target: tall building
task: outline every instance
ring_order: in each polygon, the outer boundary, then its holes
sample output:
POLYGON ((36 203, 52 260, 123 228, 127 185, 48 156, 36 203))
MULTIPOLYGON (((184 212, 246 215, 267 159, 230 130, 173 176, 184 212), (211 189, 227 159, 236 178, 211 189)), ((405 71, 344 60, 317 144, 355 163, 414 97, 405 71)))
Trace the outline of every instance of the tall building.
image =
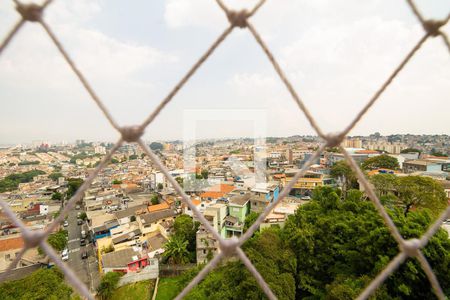
POLYGON ((362 140, 358 138, 349 138, 344 140, 343 145, 346 148, 362 148, 362 140))

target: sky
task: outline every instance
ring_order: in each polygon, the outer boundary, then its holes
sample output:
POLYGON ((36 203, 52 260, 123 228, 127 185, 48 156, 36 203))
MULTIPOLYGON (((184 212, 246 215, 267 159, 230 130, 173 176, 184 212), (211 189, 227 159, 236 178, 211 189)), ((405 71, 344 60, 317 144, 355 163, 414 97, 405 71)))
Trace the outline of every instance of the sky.
MULTIPOLYGON (((228 25, 227 17, 213 0, 124 1, 114 0, 55 0, 45 12, 45 18, 79 68, 120 125, 134 125, 143 121, 228 25)), ((337 132, 343 129, 376 91, 424 33, 404 0, 268 0, 250 20, 266 42, 302 99, 325 132, 337 132)), ((182 139, 187 112, 194 111, 197 138, 237 136, 253 136, 255 115, 262 111, 266 121, 264 126, 268 136, 306 135, 314 132, 278 77, 261 49, 247 30, 236 28, 179 92, 147 129, 144 136, 147 141, 182 139), (206 117, 211 110, 222 111, 223 117, 215 123, 206 117), (226 116, 234 111, 244 119, 239 121, 226 116)), ((0 56, 0 144, 24 143, 39 140, 54 142, 82 139, 93 141, 115 141, 120 136, 110 125, 62 58, 41 27, 28 22, 0 56)), ((425 44, 374 106, 349 134, 356 135, 405 133, 428 134, 450 134, 450 56, 441 39, 435 37, 425 44)), ((450 0, 422 0, 415 3, 427 18, 444 18, 450 11, 450 0)), ((19 18, 12 1, 2 0, 0 4, 0 41, 9 29, 19 18)), ((255 0, 224 1, 231 8, 253 7, 255 0)), ((450 36, 450 24, 442 29, 450 36)))

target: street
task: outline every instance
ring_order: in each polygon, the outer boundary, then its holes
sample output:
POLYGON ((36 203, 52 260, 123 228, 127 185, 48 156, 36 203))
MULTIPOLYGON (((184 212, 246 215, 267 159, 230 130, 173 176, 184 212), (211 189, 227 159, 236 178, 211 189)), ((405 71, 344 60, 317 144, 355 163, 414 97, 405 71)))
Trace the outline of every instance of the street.
POLYGON ((77 224, 77 213, 83 211, 75 209, 69 212, 68 219, 69 226, 67 227, 68 233, 68 240, 69 260, 67 261, 68 265, 75 273, 82 282, 84 282, 91 292, 94 292, 99 282, 99 276, 98 265, 92 244, 88 244, 85 246, 80 246, 81 232, 81 226, 77 224), (88 251, 88 258, 84 259, 81 259, 82 251, 88 251))

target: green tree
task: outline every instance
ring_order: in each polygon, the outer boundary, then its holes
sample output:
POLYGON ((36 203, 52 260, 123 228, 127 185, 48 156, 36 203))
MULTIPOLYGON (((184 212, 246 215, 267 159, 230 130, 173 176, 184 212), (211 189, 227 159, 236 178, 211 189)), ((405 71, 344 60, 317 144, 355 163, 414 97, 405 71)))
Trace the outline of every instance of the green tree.
POLYGON ((116 158, 111 158, 111 163, 115 164, 119 163, 119 160, 115 159, 116 158))
POLYGON ((139 155, 133 154, 129 156, 128 159, 131 160, 135 160, 139 157, 137 156, 139 155))
POLYGON ((87 219, 87 214, 85 212, 81 212, 79 218, 80 219, 84 221, 87 219))
POLYGON ((156 205, 159 204, 159 198, 157 194, 153 194, 151 198, 151 201, 152 205, 156 205))
POLYGON ((397 184, 396 183, 397 178, 396 175, 392 174, 377 174, 370 177, 370 181, 374 186, 376 192, 379 197, 385 196, 391 194, 395 194, 397 184))
POLYGON ((162 151, 163 149, 163 144, 162 144, 158 142, 152 142, 149 147, 150 147, 151 150, 158 151, 162 151))
POLYGON ((433 150, 430 153, 431 155, 439 157, 448 157, 448 154, 446 153, 442 153, 444 152, 436 151, 435 149, 431 149, 433 150))
POLYGON ((246 216, 244 223, 244 232, 247 231, 250 226, 256 221, 260 214, 253 211, 246 216))
POLYGON ((181 187, 183 187, 184 179, 181 177, 179 176, 175 178, 175 179, 181 187))
POLYGON ((196 233, 200 224, 200 223, 196 221, 194 222, 193 218, 187 215, 183 214, 175 219, 174 224, 174 235, 180 238, 180 239, 188 242, 186 249, 188 250, 189 254, 189 259, 191 262, 195 262, 196 256, 196 233))
POLYGON ((52 195, 51 199, 54 200, 62 200, 63 196, 62 194, 58 192, 54 192, 52 195))
MULTIPOLYGON (((295 255, 281 235, 281 230, 274 228, 269 228, 251 238, 243 247, 246 254, 267 283, 278 299, 295 299, 296 295, 296 287, 295 276, 297 268, 297 262, 295 255)), ((189 299, 266 299, 265 295, 254 278, 240 261, 232 261, 218 267, 212 272, 196 287, 186 296, 189 299)), ((199 269, 194 269, 183 275, 182 285, 187 284, 197 273, 199 269)))
POLYGON ((122 184, 122 181, 117 179, 114 179, 112 182, 112 184, 117 185, 122 184))
MULTIPOLYGON (((311 202, 300 207, 293 216, 289 217, 282 232, 283 238, 287 240, 295 253, 297 260, 296 284, 298 288, 296 294, 300 298, 352 299, 362 291, 369 281, 375 277, 398 252, 398 246, 371 203, 357 198, 340 200, 330 187, 317 188, 311 202), (337 296, 329 298, 329 294, 337 296)), ((416 260, 410 259, 388 278, 378 292, 383 293, 382 299, 430 299, 434 297, 428 281, 416 260)), ((450 241, 446 232, 440 230, 423 250, 441 283, 446 294, 450 296, 450 241)), ((406 217, 401 209, 388 209, 392 219, 405 239, 416 238, 422 235, 431 222, 431 218, 427 211, 410 212, 406 217)))
POLYGON ((202 169, 201 174, 203 178, 204 179, 208 179, 209 173, 207 169, 202 169))
POLYGON ((407 148, 402 150, 401 149, 400 153, 413 153, 415 152, 420 154, 421 152, 421 150, 414 148, 407 148))
POLYGON ((394 170, 399 168, 399 164, 397 159, 388 155, 384 154, 376 156, 366 159, 362 164, 362 168, 366 170, 370 170, 377 169, 381 168, 392 169, 394 170))
POLYGON ((187 249, 188 241, 183 239, 179 236, 173 235, 169 239, 164 246, 163 256, 168 259, 169 262, 175 265, 178 264, 184 264, 189 262, 189 252, 187 249))
POLYGON ((41 300, 48 299, 53 300, 66 299, 70 299, 73 290, 65 283, 64 276, 60 271, 55 268, 50 269, 40 269, 32 273, 23 279, 5 282, 0 284, 0 298, 3 300, 14 300, 18 299, 41 300))
POLYGON ((22 173, 14 173, 7 176, 4 179, 0 180, 0 193, 7 191, 11 191, 17 189, 20 183, 25 183, 32 182, 34 177, 36 176, 45 174, 46 173, 40 170, 31 170, 33 171, 29 171, 22 173))
POLYGON ((405 215, 409 212, 412 207, 423 209, 424 208, 429 209, 432 215, 436 217, 448 206, 447 197, 441 184, 432 178, 420 176, 406 176, 397 178, 396 183, 396 188, 398 199, 404 208, 405 215))
POLYGON ((162 183, 158 183, 157 186, 157 188, 160 192, 164 187, 162 183))
POLYGON ((108 272, 102 277, 99 285, 97 289, 97 295, 101 298, 99 299, 106 300, 111 299, 113 293, 117 287, 119 281, 121 276, 121 274, 116 272, 108 272))
POLYGON ((84 182, 83 179, 77 178, 69 178, 68 181, 68 185, 67 198, 71 198, 76 192, 78 189, 83 183, 84 182))
MULTIPOLYGON (((68 232, 65 230, 60 230, 57 232, 53 233, 49 235, 47 241, 50 246, 57 251, 61 251, 65 249, 67 246, 67 242, 68 232)), ((40 255, 44 254, 42 249, 39 246, 38 251, 40 255)))
POLYGON ((358 187, 358 183, 356 175, 354 173, 348 164, 345 160, 342 160, 337 162, 331 167, 330 171, 330 175, 334 178, 340 180, 342 184, 342 189, 344 193, 344 195, 346 194, 347 190, 358 187))
POLYGON ((59 172, 54 172, 52 173, 47 177, 54 181, 56 181, 61 177, 63 177, 63 174, 59 172))

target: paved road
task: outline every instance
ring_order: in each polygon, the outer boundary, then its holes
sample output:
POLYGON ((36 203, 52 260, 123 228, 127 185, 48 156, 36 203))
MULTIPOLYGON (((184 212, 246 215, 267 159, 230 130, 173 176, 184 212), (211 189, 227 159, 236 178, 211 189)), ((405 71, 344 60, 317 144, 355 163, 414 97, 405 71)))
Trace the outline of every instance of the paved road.
POLYGON ((67 229, 68 231, 68 241, 69 257, 68 264, 76 274, 81 281, 84 282, 91 291, 95 290, 99 282, 99 275, 97 262, 92 245, 91 243, 86 246, 80 246, 81 232, 81 226, 77 224, 77 213, 82 211, 80 210, 72 210, 68 216, 68 221, 69 225, 67 229), (89 255, 87 259, 82 259, 81 256, 82 251, 88 251, 89 255))

